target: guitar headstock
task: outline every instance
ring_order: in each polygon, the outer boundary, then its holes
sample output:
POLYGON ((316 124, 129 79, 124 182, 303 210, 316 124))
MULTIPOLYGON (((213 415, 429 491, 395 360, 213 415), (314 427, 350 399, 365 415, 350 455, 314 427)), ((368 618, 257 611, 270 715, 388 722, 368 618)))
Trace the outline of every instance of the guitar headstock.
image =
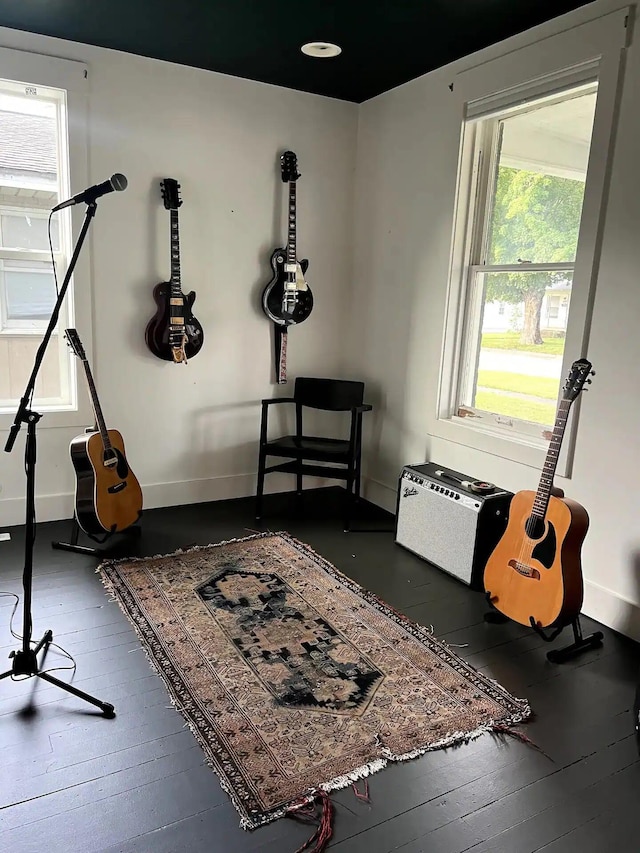
POLYGON ((161 183, 161 189, 164 206, 167 210, 176 210, 184 203, 180 197, 180 185, 174 178, 165 178, 161 183))
POLYGON ((563 399, 573 402, 584 389, 585 384, 590 384, 592 380, 588 377, 595 375, 595 371, 592 370, 592 364, 588 360, 583 358, 575 361, 572 365, 566 380, 563 386, 563 399))
POLYGON ((282 181, 286 183, 289 182, 295 182, 301 176, 297 169, 297 155, 292 151, 285 151, 281 156, 281 167, 282 181))
POLYGON ((81 361, 86 361, 87 357, 82 343, 76 328, 69 328, 65 330, 65 336, 72 351, 81 361))

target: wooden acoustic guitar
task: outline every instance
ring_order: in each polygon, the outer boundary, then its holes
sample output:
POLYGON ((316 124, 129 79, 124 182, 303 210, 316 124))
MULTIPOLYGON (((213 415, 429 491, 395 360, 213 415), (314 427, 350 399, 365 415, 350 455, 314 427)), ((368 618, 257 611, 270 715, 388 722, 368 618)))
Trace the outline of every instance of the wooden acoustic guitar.
POLYGON ((201 324, 193 315, 192 309, 196 296, 194 290, 184 295, 181 285, 178 208, 184 203, 180 197, 180 186, 175 179, 165 178, 161 183, 161 192, 165 208, 170 211, 170 230, 171 270, 170 281, 161 283, 155 286, 153 294, 157 307, 156 313, 148 323, 145 332, 145 341, 150 351, 160 359, 179 364, 185 364, 201 350, 205 338, 201 324))
POLYGON ((124 443, 120 432, 106 427, 91 370, 80 337, 75 329, 66 329, 65 335, 73 352, 83 363, 96 420, 97 429, 74 438, 70 445, 71 460, 76 474, 75 511, 78 524, 83 531, 91 536, 122 531, 134 524, 141 517, 143 500, 140 486, 126 459, 124 443))
POLYGON ((584 358, 573 363, 564 385, 552 435, 537 491, 521 491, 514 495, 510 505, 507 528, 487 562, 484 572, 484 586, 493 607, 512 620, 526 626, 542 628, 568 625, 579 616, 583 600, 583 585, 581 563, 581 547, 589 526, 588 512, 578 503, 563 496, 563 492, 553 486, 560 448, 571 405, 594 374, 591 363, 584 358))
POLYGON ((283 182, 288 183, 289 191, 287 243, 285 247, 275 249, 271 257, 273 277, 263 291, 262 304, 265 314, 275 325, 275 362, 276 378, 279 383, 286 383, 286 351, 288 326, 300 324, 308 318, 313 308, 313 296, 305 278, 309 263, 307 259, 297 260, 297 183, 299 176, 296 153, 287 150, 281 156, 281 177, 283 182))

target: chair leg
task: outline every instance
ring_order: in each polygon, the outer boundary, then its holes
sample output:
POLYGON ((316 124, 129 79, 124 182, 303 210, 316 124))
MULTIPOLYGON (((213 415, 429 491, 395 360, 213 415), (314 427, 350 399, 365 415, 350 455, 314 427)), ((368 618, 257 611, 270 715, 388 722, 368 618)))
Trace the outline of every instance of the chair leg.
POLYGON ((296 473, 296 489, 297 497, 302 497, 302 489, 303 477, 301 467, 302 469, 302 460, 298 460, 298 469, 296 473))
POLYGON ((348 474, 346 482, 346 497, 344 531, 349 533, 351 522, 351 517, 354 500, 353 489, 354 488, 355 474, 353 467, 349 464, 348 474))
POLYGON ((355 484, 355 501, 356 503, 360 500, 361 480, 361 459, 359 455, 356 461, 355 484))
POLYGON ((261 450, 259 457, 259 465, 257 479, 256 499, 255 508, 255 516, 256 520, 260 520, 262 515, 262 502, 264 485, 266 461, 266 456, 261 450))

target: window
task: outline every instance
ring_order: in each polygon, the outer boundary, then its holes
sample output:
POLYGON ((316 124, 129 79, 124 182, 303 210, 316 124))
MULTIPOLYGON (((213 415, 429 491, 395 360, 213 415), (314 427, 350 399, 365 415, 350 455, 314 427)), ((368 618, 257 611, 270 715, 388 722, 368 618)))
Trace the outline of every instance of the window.
MULTIPOLYGON (((56 300, 56 289, 50 251, 48 224, 50 210, 59 200, 69 195, 69 166, 66 91, 61 89, 28 85, 0 78, 0 411, 14 412, 24 388, 56 300)), ((50 341, 38 381, 35 405, 43 409, 75 409, 75 371, 73 362, 60 331, 73 323, 73 298, 65 299, 56 330, 50 341)), ((70 219, 67 211, 54 215, 51 221, 51 239, 59 283, 63 278, 70 253, 70 219)))
MULTIPOLYGON (((537 468, 544 462, 559 389, 573 361, 588 354, 589 326, 598 278, 607 191, 612 164, 614 131, 624 69, 623 56, 630 37, 628 10, 622 9, 545 37, 459 72, 452 85, 461 131, 447 299, 436 409, 431 435, 537 468), (501 315, 499 303, 507 304, 501 315)), ((560 454, 558 473, 569 477, 580 405, 573 407, 567 437, 560 454)))
POLYGON ((567 312, 564 316, 565 326, 549 323, 559 319, 559 291, 571 293, 598 85, 594 81, 551 96, 534 99, 470 124, 478 180, 474 202, 470 207, 467 232, 473 234, 466 273, 466 311, 456 405, 457 415, 522 433, 540 434, 540 427, 552 428, 562 376, 567 312), (503 312, 505 302, 514 308, 508 327, 496 330, 490 305, 498 302, 503 312))

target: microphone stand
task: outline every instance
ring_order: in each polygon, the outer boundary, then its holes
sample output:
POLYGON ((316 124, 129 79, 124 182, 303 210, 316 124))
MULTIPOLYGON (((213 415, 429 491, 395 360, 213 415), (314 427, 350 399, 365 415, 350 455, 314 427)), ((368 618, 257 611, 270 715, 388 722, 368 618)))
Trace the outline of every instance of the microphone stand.
POLYGON ((22 648, 11 652, 12 668, 0 675, 0 680, 12 676, 36 676, 100 708, 106 717, 115 717, 114 706, 90 695, 40 669, 36 655, 44 648, 43 660, 53 639, 53 633, 49 628, 32 649, 32 622, 31 607, 32 597, 33 551, 35 539, 35 474, 37 453, 36 426, 43 415, 30 409, 36 379, 49 341, 57 322, 61 306, 91 222, 96 212, 97 205, 95 200, 88 204, 83 224, 44 337, 37 351, 33 368, 17 410, 4 450, 10 454, 23 423, 27 425, 27 431, 25 451, 26 491, 25 556, 23 578, 24 599, 23 604, 23 627, 22 648))

